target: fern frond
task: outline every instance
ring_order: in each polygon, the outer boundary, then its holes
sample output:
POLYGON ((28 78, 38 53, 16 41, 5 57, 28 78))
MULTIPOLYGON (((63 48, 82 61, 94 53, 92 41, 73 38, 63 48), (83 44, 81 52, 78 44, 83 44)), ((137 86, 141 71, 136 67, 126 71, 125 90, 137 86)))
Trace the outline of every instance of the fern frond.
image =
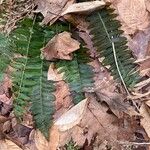
POLYGON ((16 57, 11 61, 11 65, 14 69, 12 76, 13 82, 14 104, 14 109, 16 116, 20 117, 24 114, 27 104, 31 101, 31 109, 35 123, 36 127, 48 138, 49 128, 52 122, 52 116, 54 112, 54 102, 55 98, 53 94, 52 94, 55 90, 53 81, 47 81, 47 74, 49 62, 44 61, 41 57, 41 53, 40 49, 57 33, 64 31, 64 29, 68 28, 67 26, 57 25, 59 24, 49 27, 41 27, 38 23, 38 17, 37 20, 26 19, 18 24, 18 28, 11 34, 11 36, 16 46, 15 51, 16 57))
POLYGON ((117 15, 115 14, 113 9, 107 7, 89 16, 88 20, 90 24, 89 26, 90 32, 90 33, 93 37, 92 39, 94 43, 95 46, 100 53, 100 57, 104 57, 104 59, 102 63, 106 66, 110 65, 110 70, 115 79, 119 79, 121 81, 127 92, 129 87, 133 87, 135 84, 139 79, 139 77, 136 71, 135 72, 136 65, 134 65, 134 60, 132 56, 131 52, 126 45, 127 41, 127 39, 126 38, 122 36, 123 31, 119 29, 121 25, 119 21, 115 19, 117 15))
POLYGON ((73 60, 69 61, 64 60, 60 60, 60 61, 56 63, 56 67, 59 68, 59 73, 64 72, 64 79, 69 85, 71 93, 72 94, 74 103, 76 104, 85 98, 85 97, 84 93, 85 89, 91 88, 93 85, 93 73, 92 66, 91 66, 87 64, 89 61, 89 57, 87 54, 87 49, 83 48, 81 48, 81 49, 75 52, 73 60))

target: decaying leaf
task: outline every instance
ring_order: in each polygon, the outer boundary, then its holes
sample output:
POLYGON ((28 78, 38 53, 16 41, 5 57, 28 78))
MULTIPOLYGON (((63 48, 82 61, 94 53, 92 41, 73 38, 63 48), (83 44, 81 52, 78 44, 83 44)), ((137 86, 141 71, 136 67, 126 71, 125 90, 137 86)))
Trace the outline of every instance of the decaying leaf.
POLYGON ((43 1, 39 0, 36 0, 35 2, 35 6, 36 5, 38 6, 35 12, 41 12, 43 14, 44 18, 42 22, 44 24, 49 24, 47 23, 53 24, 61 15, 61 13, 66 6, 68 7, 68 5, 72 5, 70 4, 74 3, 75 0, 41 0, 43 1))
POLYGON ((48 42, 48 43, 42 50, 43 55, 46 60, 60 59, 71 60, 72 58, 71 53, 79 49, 80 43, 76 40, 72 38, 71 37, 71 33, 64 31, 66 32, 61 33, 57 35, 48 42))
POLYGON ((138 30, 143 30, 147 28, 149 24, 149 18, 148 13, 146 9, 145 2, 144 0, 121 0, 118 4, 117 6, 120 18, 123 20, 128 27, 135 31, 138 30))
POLYGON ((142 104, 142 105, 140 109, 140 113, 143 118, 141 120, 141 124, 144 128, 149 138, 150 138, 150 106, 149 108, 146 104, 142 104))
POLYGON ((89 2, 75 3, 71 5, 63 12, 62 13, 61 15, 63 16, 63 15, 71 13, 77 13, 82 14, 86 13, 87 14, 99 9, 104 7, 105 6, 105 2, 102 0, 100 1, 93 1, 89 2))
POLYGON ((23 150, 21 148, 16 145, 16 144, 9 140, 0 140, 0 150, 23 150))

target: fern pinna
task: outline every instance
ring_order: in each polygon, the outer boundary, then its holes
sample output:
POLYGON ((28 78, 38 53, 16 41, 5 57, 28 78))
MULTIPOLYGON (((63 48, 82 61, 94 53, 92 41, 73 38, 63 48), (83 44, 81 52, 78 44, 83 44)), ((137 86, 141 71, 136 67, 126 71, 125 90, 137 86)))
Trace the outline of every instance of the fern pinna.
POLYGON ((60 73, 63 72, 64 72, 64 79, 69 85, 71 93, 73 98, 73 102, 76 104, 80 102, 81 100, 85 99, 85 97, 84 92, 93 86, 93 70, 92 66, 91 66, 86 63, 90 62, 89 56, 86 48, 81 47, 80 49, 73 54, 74 56, 73 60, 69 61, 64 60, 60 60, 60 61, 56 63, 56 68, 58 68, 60 73))
POLYGON ((128 89, 129 87, 133 87, 135 84, 139 79, 139 77, 135 70, 135 66, 133 57, 132 56, 131 52, 126 45, 127 41, 127 39, 126 38, 122 36, 123 31, 119 29, 121 25, 119 21, 114 18, 118 15, 114 14, 114 10, 108 7, 106 7, 92 14, 92 15, 88 17, 90 34, 92 35, 92 39, 93 41, 95 46, 100 53, 100 57, 104 57, 104 60, 101 62, 106 66, 110 65, 110 70, 114 78, 119 79, 122 83, 128 94, 128 89))

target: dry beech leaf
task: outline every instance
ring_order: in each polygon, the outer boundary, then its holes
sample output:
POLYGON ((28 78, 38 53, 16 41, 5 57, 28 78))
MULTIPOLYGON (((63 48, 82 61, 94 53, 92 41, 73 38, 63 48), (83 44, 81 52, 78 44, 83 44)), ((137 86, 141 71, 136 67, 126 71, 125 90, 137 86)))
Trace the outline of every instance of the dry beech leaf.
POLYGON ((60 131, 64 131, 68 130, 79 123, 83 116, 84 115, 88 100, 86 99, 84 100, 83 100, 79 103, 73 107, 61 116, 54 124, 56 126, 57 126, 60 131))
POLYGON ((36 147, 38 150, 47 150, 48 148, 48 142, 42 133, 38 130, 36 130, 34 135, 34 139, 36 147))
POLYGON ((71 33, 64 31, 66 32, 61 33, 57 35, 48 42, 48 43, 42 50, 43 55, 46 60, 60 59, 71 60, 72 58, 71 53, 79 49, 80 47, 80 43, 76 40, 72 38, 71 37, 71 33))
POLYGON ((62 13, 61 15, 63 16, 63 15, 71 13, 81 13, 82 14, 87 13, 85 14, 90 13, 96 10, 104 7, 105 6, 105 2, 103 0, 101 1, 93 1, 89 2, 75 3, 71 5, 63 12, 62 13))
POLYGON ((149 108, 146 104, 142 104, 141 108, 140 109, 140 113, 143 118, 141 120, 141 124, 145 130, 149 138, 150 138, 150 106, 149 108))
POLYGON ((75 0, 35 0, 35 5, 37 5, 37 8, 35 12, 41 12, 43 14, 44 18, 42 22, 44 24, 49 24, 47 23, 53 24, 60 16, 60 15, 65 7, 69 7, 67 6, 72 4, 73 3, 74 3, 75 0))
POLYGON ((148 13, 146 9, 145 2, 144 0, 121 0, 119 4, 118 2, 117 8, 118 8, 119 15, 124 22, 125 22, 128 27, 132 28, 132 30, 143 30, 147 28, 149 24, 149 18, 148 13))
POLYGON ((21 148, 16 145, 16 144, 9 140, 0 140, 0 150, 23 150, 21 148))

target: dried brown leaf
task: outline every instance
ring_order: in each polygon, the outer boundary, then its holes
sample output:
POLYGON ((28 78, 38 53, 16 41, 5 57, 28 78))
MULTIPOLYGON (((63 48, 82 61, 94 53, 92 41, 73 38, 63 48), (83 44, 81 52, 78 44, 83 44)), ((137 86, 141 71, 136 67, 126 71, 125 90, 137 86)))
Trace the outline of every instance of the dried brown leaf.
POLYGON ((93 1, 89 2, 75 3, 71 5, 63 12, 62 12, 61 16, 62 14, 62 16, 70 13, 77 13, 82 14, 86 13, 87 14, 99 9, 104 7, 105 6, 105 2, 102 0, 100 1, 93 1))
POLYGON ((72 38, 71 37, 71 33, 64 31, 66 32, 61 33, 57 35, 48 42, 48 43, 42 50, 43 55, 46 60, 60 59, 71 60, 72 58, 71 53, 79 49, 80 47, 80 43, 76 40, 72 38))
MULTIPOLYGON (((61 82, 57 82, 55 85, 56 87, 56 90, 54 94, 56 98, 55 102, 55 106, 56 110, 57 111, 61 109, 66 108, 66 109, 69 108, 70 105, 72 105, 72 99, 70 95, 71 95, 70 92, 68 85, 68 84, 63 81, 59 81, 61 82)), ((60 111, 58 112, 57 113, 56 111, 55 116, 59 116, 57 115, 60 114, 60 111)), ((61 113, 62 115, 62 112, 61 113)))

